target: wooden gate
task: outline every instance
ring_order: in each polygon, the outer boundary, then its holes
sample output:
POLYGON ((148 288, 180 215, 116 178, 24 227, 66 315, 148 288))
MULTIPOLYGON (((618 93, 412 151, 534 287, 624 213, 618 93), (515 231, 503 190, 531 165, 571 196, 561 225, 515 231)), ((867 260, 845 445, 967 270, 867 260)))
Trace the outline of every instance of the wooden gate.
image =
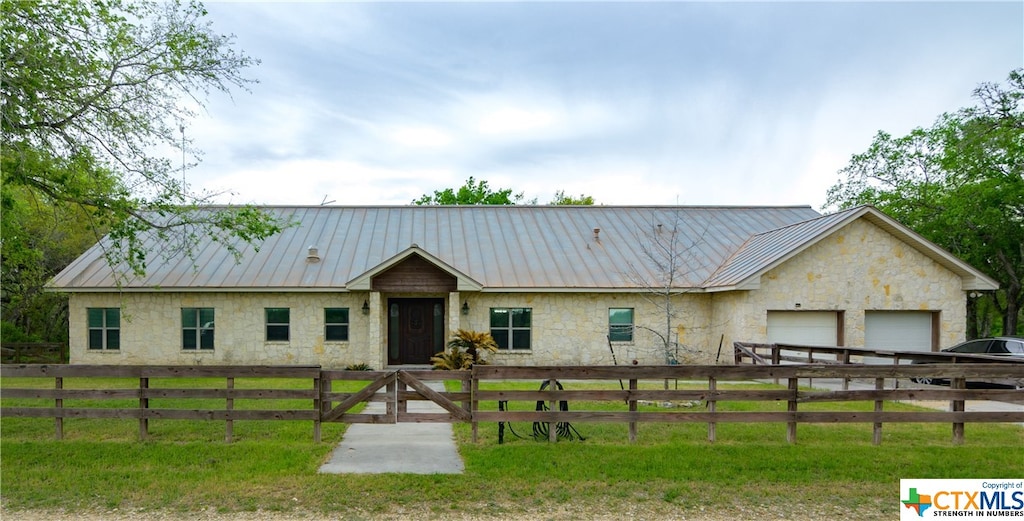
POLYGON ((471 395, 470 391, 471 373, 467 371, 398 370, 357 372, 349 371, 324 371, 322 380, 321 421, 330 422, 388 424, 403 422, 434 423, 471 422, 472 418, 470 403, 471 395), (350 380, 369 381, 364 388, 354 393, 336 393, 331 390, 332 382, 337 380, 350 380), (461 391, 451 392, 433 389, 428 382, 440 382, 443 389, 444 381, 457 380, 461 382, 461 391), (368 406, 359 413, 349 412, 357 405, 365 402, 368 406), (413 410, 408 406, 413 403, 413 410))

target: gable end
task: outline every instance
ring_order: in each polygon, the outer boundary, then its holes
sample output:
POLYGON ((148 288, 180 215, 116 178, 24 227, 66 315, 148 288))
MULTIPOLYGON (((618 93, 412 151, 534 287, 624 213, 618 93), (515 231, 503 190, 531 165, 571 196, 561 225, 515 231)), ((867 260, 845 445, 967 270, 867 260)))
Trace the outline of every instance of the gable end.
POLYGON ((371 283, 371 290, 385 292, 399 292, 422 293, 453 292, 457 290, 457 279, 452 275, 440 269, 419 255, 412 254, 401 262, 372 278, 371 283))

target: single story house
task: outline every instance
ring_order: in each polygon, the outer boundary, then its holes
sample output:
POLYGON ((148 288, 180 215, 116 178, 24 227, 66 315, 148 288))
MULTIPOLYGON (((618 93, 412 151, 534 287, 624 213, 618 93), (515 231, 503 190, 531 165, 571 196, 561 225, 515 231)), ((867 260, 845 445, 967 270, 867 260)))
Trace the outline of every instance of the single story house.
POLYGON ((966 301, 970 292, 996 290, 996 282, 871 206, 863 206, 823 216, 809 207, 559 206, 266 207, 296 224, 256 247, 244 246, 240 262, 213 240, 186 257, 156 239, 149 243, 149 265, 145 276, 116 276, 97 244, 54 278, 50 287, 70 295, 70 358, 75 364, 302 364, 338 368, 363 362, 374 368, 427 364, 458 328, 491 332, 501 349, 488 357, 492 363, 515 365, 594 365, 614 363, 725 363, 732 341, 774 342, 935 350, 964 340, 966 301))

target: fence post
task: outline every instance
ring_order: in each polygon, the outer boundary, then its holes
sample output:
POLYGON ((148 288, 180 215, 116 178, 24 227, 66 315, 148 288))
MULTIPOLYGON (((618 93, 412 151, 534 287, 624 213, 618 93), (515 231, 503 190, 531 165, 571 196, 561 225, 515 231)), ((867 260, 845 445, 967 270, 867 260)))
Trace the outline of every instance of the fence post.
POLYGON ((230 444, 233 440, 233 420, 229 418, 234 408, 234 401, 231 394, 234 387, 234 377, 227 377, 226 386, 227 391, 226 408, 228 418, 226 421, 225 442, 230 444))
POLYGON ((475 445, 478 441, 478 428, 479 424, 477 420, 477 414, 479 410, 478 391, 479 393, 479 380, 476 368, 474 368, 471 373, 470 378, 471 393, 470 404, 471 415, 472 437, 472 441, 475 445))
MULTIPOLYGON (((399 409, 399 392, 405 390, 405 384, 396 378, 392 382, 387 384, 387 394, 389 398, 386 402, 385 408, 387 416, 391 418, 393 422, 397 422, 397 417, 399 409)), ((372 396, 367 399, 367 405, 372 398, 372 396)))
MULTIPOLYGON (((629 380, 630 397, 628 409, 634 416, 637 411, 637 401, 635 397, 635 392, 638 388, 638 380, 634 378, 629 380)), ((638 437, 638 433, 637 422, 631 418, 628 427, 629 442, 632 444, 636 444, 638 437)))
POLYGON ((796 438, 797 424, 796 419, 797 405, 798 383, 799 379, 796 377, 792 377, 788 379, 788 388, 792 393, 787 405, 787 410, 791 415, 791 419, 787 424, 787 442, 792 444, 796 442, 796 438))
MULTIPOLYGON (((873 425, 873 445, 880 445, 882 440, 882 422, 875 422, 873 425)), ((875 378, 875 389, 878 391, 884 390, 884 378, 875 378)), ((874 410, 877 414, 883 411, 883 400, 878 399, 874 403, 874 410)))
MULTIPOLYGON (((710 376, 708 389, 709 393, 707 403, 708 410, 711 414, 716 412, 717 401, 714 396, 717 390, 717 381, 714 376, 710 376)), ((716 440, 716 422, 712 421, 708 423, 708 441, 713 444, 716 440)))
MULTIPOLYGON (((55 406, 58 410, 58 412, 55 418, 55 436, 57 440, 63 440, 63 412, 59 410, 63 408, 63 399, 58 397, 55 401, 55 406)), ((63 389, 63 377, 55 377, 55 389, 59 390, 63 389)))
POLYGON ((321 396, 319 417, 321 418, 330 411, 332 407, 332 402, 325 396, 332 392, 332 378, 321 370, 321 379, 320 388, 321 396))
POLYGON ((317 412, 317 416, 314 420, 314 430, 313 434, 314 438, 314 443, 321 443, 321 422, 320 418, 323 413, 322 404, 322 400, 321 385, 323 372, 321 367, 321 369, 313 380, 313 390, 314 394, 313 405, 313 410, 317 412))
MULTIPOLYGON (((773 343, 771 346, 771 353, 772 365, 780 365, 781 359, 781 349, 777 343, 773 343)), ((773 382, 776 386, 780 383, 778 377, 773 378, 773 382)))
MULTIPOLYGON (((850 354, 848 350, 843 350, 840 360, 842 365, 847 366, 850 364, 850 354)), ((850 376, 844 376, 842 386, 842 391, 849 391, 850 376)))
POLYGON ((149 399, 147 396, 147 391, 149 388, 149 378, 141 377, 140 379, 139 406, 140 410, 139 427, 139 439, 145 441, 148 437, 148 423, 147 410, 149 406, 149 399))
MULTIPOLYGON (((962 421, 953 423, 952 428, 952 433, 953 437, 952 442, 955 445, 962 445, 964 442, 964 424, 962 421)), ((951 389, 961 390, 966 388, 966 379, 961 377, 951 379, 950 385, 951 389)), ((962 399, 956 399, 951 401, 951 410, 954 412, 965 412, 965 401, 962 399)))
MULTIPOLYGON (((557 421, 553 422, 549 422, 548 424, 549 438, 548 442, 553 443, 557 442, 557 421)), ((549 414, 555 414, 557 410, 557 401, 553 397, 549 402, 549 414)), ((558 384, 557 380, 552 379, 549 386, 548 391, 554 394, 558 384)))

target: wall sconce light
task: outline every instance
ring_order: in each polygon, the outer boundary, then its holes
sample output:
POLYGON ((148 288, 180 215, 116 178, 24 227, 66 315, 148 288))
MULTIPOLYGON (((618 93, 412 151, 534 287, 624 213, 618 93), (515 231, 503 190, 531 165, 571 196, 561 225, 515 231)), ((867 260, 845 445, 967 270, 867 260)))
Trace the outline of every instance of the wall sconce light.
POLYGON ((370 311, 370 308, 367 300, 364 300, 364 302, 361 309, 364 315, 368 315, 370 311))
POLYGON ((968 294, 969 298, 974 299, 981 297, 982 295, 981 293, 976 291, 973 291, 968 294))
POLYGON ((461 311, 462 315, 468 315, 470 310, 469 306, 468 305, 468 301, 464 302, 461 308, 461 311))

